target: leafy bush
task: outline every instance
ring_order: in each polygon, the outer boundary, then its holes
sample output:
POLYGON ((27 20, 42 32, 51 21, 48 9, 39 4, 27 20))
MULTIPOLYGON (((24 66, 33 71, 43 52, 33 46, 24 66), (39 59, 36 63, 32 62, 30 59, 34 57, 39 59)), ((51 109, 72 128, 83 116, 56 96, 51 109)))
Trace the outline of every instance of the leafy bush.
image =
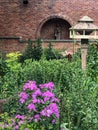
POLYGON ((48 60, 52 59, 50 60, 54 59, 58 59, 62 58, 62 55, 59 53, 61 52, 55 49, 53 49, 51 42, 50 42, 48 46, 49 47, 44 50, 44 54, 47 60, 48 60))
MULTIPOLYGON (((3 85, 1 95, 2 96, 8 97, 22 91, 22 87, 25 82, 29 80, 34 80, 39 84, 49 82, 54 82, 55 85, 54 92, 60 100, 59 106, 60 110, 60 116, 58 124, 59 124, 58 129, 60 129, 60 126, 68 130, 97 130, 98 128, 98 109, 97 104, 98 106, 98 101, 97 96, 98 98, 98 92, 97 67, 97 51, 96 53, 94 48, 94 50, 91 49, 92 53, 89 54, 89 50, 87 55, 91 57, 88 58, 88 63, 87 61, 88 67, 87 69, 84 73, 81 68, 81 64, 80 53, 73 56, 72 62, 68 62, 68 60, 67 59, 51 60, 47 61, 44 57, 38 61, 31 60, 31 59, 23 61, 25 62, 19 66, 18 71, 11 71, 3 76, 3 85), (93 66, 96 65, 94 70, 93 66), (17 74, 14 73, 17 72, 17 74)), ((18 98, 13 99, 13 97, 8 104, 5 110, 11 114, 11 115, 15 115, 17 111, 20 115, 21 111, 22 108, 23 110, 23 114, 24 112, 25 114, 24 107, 18 103, 17 104, 18 98)), ((44 129, 42 124, 39 126, 43 128, 41 129, 44 129)), ((36 125, 36 130, 38 126, 38 124, 34 124, 36 125)), ((26 124, 22 127, 26 128, 26 124)), ((28 104, 30 102, 27 102, 27 106, 28 104)))
POLYGON ((4 76, 7 72, 8 68, 6 64, 5 58, 6 60, 5 55, 6 54, 1 53, 0 56, 0 77, 4 76))
POLYGON ((18 58, 21 54, 18 52, 15 53, 11 53, 7 54, 7 59, 5 61, 7 68, 9 68, 5 75, 1 78, 0 82, 1 81, 0 91, 1 95, 0 98, 5 98, 10 97, 14 95, 15 95, 15 93, 17 94, 19 88, 20 91, 19 86, 20 84, 19 83, 21 79, 20 78, 21 63, 18 62, 18 58))
POLYGON ((40 60, 41 57, 43 52, 42 48, 42 44, 40 43, 42 43, 41 39, 37 39, 37 40, 34 44, 29 38, 28 43, 28 44, 26 49, 23 54, 19 57, 19 61, 23 63, 26 59, 39 60, 40 60))
POLYGON ((21 91, 19 95, 20 99, 20 107, 17 108, 17 114, 15 118, 14 125, 11 126, 14 127, 18 129, 22 127, 20 121, 23 125, 26 122, 25 126, 28 127, 27 124, 33 122, 39 122, 39 128, 40 130, 40 126, 46 130, 46 129, 51 130, 49 129, 55 130, 57 125, 56 122, 57 119, 59 119, 59 111, 58 106, 59 100, 55 95, 53 92, 54 88, 54 83, 51 82, 43 84, 37 85, 35 81, 28 81, 23 87, 22 93, 21 91), (18 122, 15 122, 16 121, 18 122))
POLYGON ((93 44, 89 46, 88 51, 88 73, 92 78, 93 80, 98 82, 98 53, 97 46, 96 46, 93 44))
MULTIPOLYGON (((38 123, 34 122, 30 123, 32 122, 28 122, 28 125, 26 121, 21 121, 23 120, 18 121, 20 120, 18 119, 15 120, 15 118, 10 116, 9 115, 6 111, 5 113, 1 114, 0 117, 0 130, 39 130, 39 126, 38 123)), ((41 130, 45 130, 41 125, 40 128, 41 130)), ((22 117, 21 115, 20 117, 22 117)))

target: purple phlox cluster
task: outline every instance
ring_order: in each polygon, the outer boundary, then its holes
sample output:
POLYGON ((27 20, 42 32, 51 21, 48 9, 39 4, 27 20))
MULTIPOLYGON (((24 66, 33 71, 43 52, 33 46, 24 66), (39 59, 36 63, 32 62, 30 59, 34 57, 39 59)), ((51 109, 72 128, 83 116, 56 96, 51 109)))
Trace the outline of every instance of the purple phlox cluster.
POLYGON ((16 125, 14 129, 15 130, 19 130, 19 125, 16 125))
POLYGON ((50 107, 46 107, 40 112, 41 116, 51 117, 50 116, 54 113, 48 108, 50 107))
POLYGON ((37 122, 40 120, 40 115, 38 114, 37 113, 34 117, 34 121, 37 122))
POLYGON ((15 118, 23 120, 25 119, 25 116, 21 115, 18 114, 18 116, 17 114, 15 118))
POLYGON ((59 103, 61 101, 59 99, 54 97, 54 98, 51 99, 51 102, 55 102, 59 103))
POLYGON ((40 114, 43 116, 50 117, 53 113, 58 119, 59 117, 59 111, 56 103, 51 103, 51 104, 43 109, 40 114))
POLYGON ((22 103, 26 102, 24 101, 27 100, 29 96, 26 92, 22 92, 19 94, 20 100, 20 102, 22 103))
POLYGON ((52 82, 48 82, 50 83, 41 84, 38 86, 42 89, 43 88, 46 88, 51 91, 54 89, 54 83, 52 82))
POLYGON ((36 98, 37 96, 41 96, 42 94, 41 90, 39 89, 40 88, 36 89, 36 91, 32 93, 32 98, 36 98))
POLYGON ((51 103, 49 106, 50 109, 57 118, 59 118, 59 111, 58 107, 56 103, 51 103))
POLYGON ((19 126, 23 124, 24 122, 25 121, 21 120, 18 122, 19 126))
MULTIPOLYGON (((32 112, 32 116, 27 116, 27 117, 30 122, 33 121, 38 122, 40 119, 40 121, 44 119, 44 120, 48 118, 47 117, 51 119, 52 115, 56 116, 55 117, 55 118, 59 118, 59 112, 58 107, 56 103, 59 103, 60 101, 57 97, 56 99, 54 92, 53 94, 54 87, 54 83, 52 82, 47 83, 43 84, 40 84, 38 87, 35 81, 28 81, 23 87, 23 92, 21 92, 19 96, 20 96, 20 102, 23 103, 25 102, 26 107, 28 108, 28 112, 32 112)), ((55 123, 55 119, 52 119, 51 122, 52 123, 54 124, 55 123)), ((19 115, 16 116, 18 117, 16 118, 21 119, 21 116, 19 115)), ((22 123, 21 121, 20 124, 22 123)))
POLYGON ((30 117, 28 118, 30 122, 31 121, 35 118, 33 117, 30 117))
POLYGON ((24 91, 28 89, 31 90, 36 90, 37 88, 36 82, 34 81, 29 81, 26 83, 25 84, 23 87, 23 89, 24 91))
POLYGON ((25 128, 25 130, 30 130, 27 128, 25 128))
POLYGON ((42 93, 40 89, 39 88, 34 92, 32 94, 32 101, 34 104, 37 103, 39 104, 44 103, 42 99, 41 100, 42 94, 42 93))
POLYGON ((46 103, 42 100, 44 99, 40 99, 35 98, 31 101, 35 104, 37 103, 38 104, 42 104, 46 103))
POLYGON ((52 92, 48 91, 45 91, 42 96, 44 97, 44 101, 48 101, 50 98, 54 98, 55 96, 52 92))
POLYGON ((55 123, 55 119, 53 119, 52 122, 53 125, 55 123))
POLYGON ((36 111, 36 108, 34 104, 32 103, 31 103, 27 106, 30 111, 33 111, 31 110, 36 111))

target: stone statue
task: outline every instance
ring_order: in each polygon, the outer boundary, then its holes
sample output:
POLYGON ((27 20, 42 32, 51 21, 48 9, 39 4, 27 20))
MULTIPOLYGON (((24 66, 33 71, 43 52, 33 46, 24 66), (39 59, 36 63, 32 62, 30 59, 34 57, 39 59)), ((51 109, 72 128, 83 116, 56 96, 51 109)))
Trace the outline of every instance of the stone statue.
POLYGON ((61 30, 60 26, 56 26, 55 30, 54 31, 54 38, 57 39, 61 39, 61 30))

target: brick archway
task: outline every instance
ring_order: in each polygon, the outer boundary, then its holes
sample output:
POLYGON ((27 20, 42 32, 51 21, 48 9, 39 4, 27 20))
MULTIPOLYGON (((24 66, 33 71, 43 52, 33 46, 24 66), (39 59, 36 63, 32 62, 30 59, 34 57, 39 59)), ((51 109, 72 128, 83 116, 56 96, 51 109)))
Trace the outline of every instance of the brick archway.
POLYGON ((71 26, 72 22, 72 21, 70 20, 65 20, 69 18, 65 18, 60 16, 54 16, 56 15, 52 16, 51 16, 43 20, 39 25, 37 30, 36 37, 39 38, 39 37, 43 39, 69 39, 69 29, 71 26), (59 36, 57 37, 59 38, 55 37, 55 32, 56 28, 59 28, 60 32, 60 36, 59 36), (70 21, 71 21, 70 23, 69 21, 70 21))

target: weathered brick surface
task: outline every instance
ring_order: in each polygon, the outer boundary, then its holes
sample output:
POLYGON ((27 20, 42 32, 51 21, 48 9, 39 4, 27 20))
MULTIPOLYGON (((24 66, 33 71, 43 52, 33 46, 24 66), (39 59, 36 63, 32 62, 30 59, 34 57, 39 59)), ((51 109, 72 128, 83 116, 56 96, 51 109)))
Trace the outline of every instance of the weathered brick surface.
MULTIPOLYGON (((24 40, 25 39, 31 38, 34 39, 38 38, 40 36, 40 32, 43 25, 46 21, 52 18, 56 18, 54 17, 60 18, 68 22, 71 26, 76 23, 76 21, 82 17, 82 16, 87 15, 94 19, 96 25, 98 25, 98 0, 28 0, 29 2, 29 4, 28 5, 24 5, 22 1, 23 0, 0 0, 0 36, 22 36, 24 40)), ((19 48, 22 48, 19 42, 14 40, 13 41, 7 40, 3 41, 1 41, 0 42, 1 43, 2 42, 4 48, 2 49, 12 50, 22 50, 19 48)), ((0 50, 2 47, 2 45, 0 44, 0 50)))

